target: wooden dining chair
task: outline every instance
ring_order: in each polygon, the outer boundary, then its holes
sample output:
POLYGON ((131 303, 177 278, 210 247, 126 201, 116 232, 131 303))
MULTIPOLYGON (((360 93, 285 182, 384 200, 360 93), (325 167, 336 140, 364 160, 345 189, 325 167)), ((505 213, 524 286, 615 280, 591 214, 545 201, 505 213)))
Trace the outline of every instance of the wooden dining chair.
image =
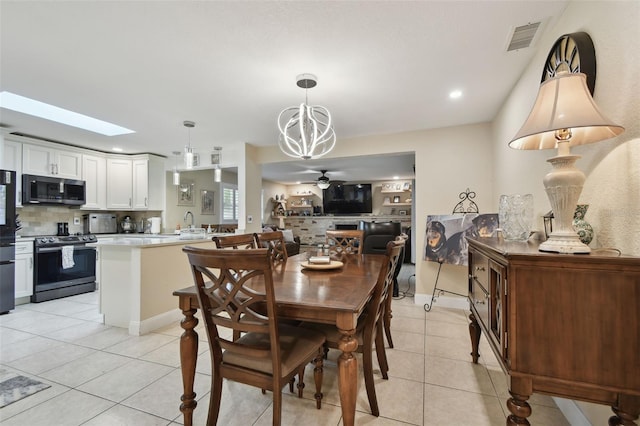
POLYGON ((268 249, 227 250, 205 249, 187 246, 182 249, 188 256, 209 343, 212 367, 210 399, 207 425, 217 425, 222 393, 223 378, 268 390, 273 391, 273 425, 281 425, 282 394, 281 389, 298 375, 298 397, 302 398, 304 384, 303 380, 305 366, 310 362, 315 363, 314 376, 316 388, 315 396, 317 408, 321 408, 323 371, 323 361, 325 337, 322 333, 300 327, 279 324, 277 308, 275 301, 271 260, 268 249), (228 328, 243 335, 237 340, 228 340, 218 333, 218 327, 228 328))
MULTIPOLYGON (((387 294, 385 302, 385 309, 383 317, 383 322, 385 334, 390 348, 394 347, 391 333, 392 305, 393 294, 390 290, 387 294)), ((397 285, 397 280, 399 269, 401 268, 403 260, 405 247, 408 237, 405 233, 400 235, 394 240, 402 245, 401 253, 399 259, 395 262, 392 275, 392 281, 391 286, 397 285)))
MULTIPOLYGON (((359 344, 356 352, 363 353, 363 366, 366 389, 371 411, 374 416, 379 416, 379 410, 375 390, 373 372, 373 362, 372 355, 374 341, 380 371, 384 379, 388 379, 388 365, 384 345, 383 317, 385 310, 387 294, 391 291, 391 287, 393 280, 393 271, 402 251, 403 243, 398 241, 389 241, 385 253, 386 259, 378 275, 373 295, 359 319, 354 336, 359 344)), ((336 326, 309 322, 303 322, 300 326, 321 331, 326 335, 326 347, 337 349, 342 336, 336 326)))
POLYGON ((256 241, 253 234, 233 234, 235 235, 221 236, 214 236, 212 239, 217 248, 248 249, 253 249, 257 248, 256 241))
POLYGON ((364 231, 360 230, 327 230, 325 234, 326 238, 326 244, 329 245, 329 254, 332 255, 355 254, 362 254, 363 240, 364 231))
POLYGON ((254 236, 257 247, 262 248, 268 248, 273 262, 275 263, 286 262, 288 257, 283 234, 281 231, 272 231, 270 232, 254 233, 254 236))

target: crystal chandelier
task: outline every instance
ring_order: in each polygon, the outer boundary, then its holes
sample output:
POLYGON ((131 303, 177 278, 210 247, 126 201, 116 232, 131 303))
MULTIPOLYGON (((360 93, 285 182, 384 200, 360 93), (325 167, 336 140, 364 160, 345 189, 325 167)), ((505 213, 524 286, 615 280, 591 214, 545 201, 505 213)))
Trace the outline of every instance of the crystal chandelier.
POLYGON ((336 140, 335 132, 332 126, 331 114, 324 106, 308 106, 307 89, 317 86, 317 77, 311 74, 302 74, 297 76, 297 85, 305 90, 305 102, 297 106, 286 108, 278 115, 278 125, 280 133, 279 140, 279 146, 283 153, 291 157, 305 159, 315 159, 323 156, 334 148, 336 140))
POLYGON ((195 122, 191 121, 184 121, 183 124, 188 130, 188 144, 185 148, 185 165, 186 169, 193 169, 194 165, 194 155, 193 150, 191 146, 190 133, 191 128, 195 127, 195 122))

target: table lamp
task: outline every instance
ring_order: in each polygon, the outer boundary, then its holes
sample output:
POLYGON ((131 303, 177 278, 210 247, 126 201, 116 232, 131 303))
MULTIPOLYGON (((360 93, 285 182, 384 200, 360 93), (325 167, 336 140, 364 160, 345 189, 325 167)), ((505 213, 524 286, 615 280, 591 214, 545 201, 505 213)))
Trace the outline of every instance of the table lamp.
POLYGON ((569 154, 571 146, 593 143, 617 136, 623 132, 624 128, 614 123, 602 114, 594 102, 587 86, 585 73, 560 72, 554 77, 542 83, 535 103, 525 123, 508 145, 512 148, 526 150, 557 148, 558 155, 547 160, 554 167, 545 177, 543 181, 555 218, 555 226, 548 239, 539 246, 540 251, 563 253, 590 253, 590 248, 580 240, 572 225, 574 212, 586 178, 584 173, 575 167, 574 163, 581 156, 569 154))

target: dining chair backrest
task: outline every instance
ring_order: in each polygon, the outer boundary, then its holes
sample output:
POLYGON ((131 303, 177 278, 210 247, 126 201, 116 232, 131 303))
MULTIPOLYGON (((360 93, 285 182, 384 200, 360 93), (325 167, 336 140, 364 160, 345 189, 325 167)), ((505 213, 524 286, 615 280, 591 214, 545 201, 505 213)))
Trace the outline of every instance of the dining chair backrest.
POLYGON ((288 257, 283 234, 281 231, 273 231, 269 232, 255 233, 254 237, 258 248, 265 248, 269 249, 271 258, 274 263, 286 262, 288 257))
POLYGON ((329 251, 330 255, 355 254, 362 254, 363 240, 363 230, 326 230, 326 243, 329 247, 329 251))
POLYGON ((386 254, 387 262, 381 269, 373 296, 367 308, 367 316, 373 316, 373 318, 367 318, 367 325, 364 327, 375 327, 383 316, 385 311, 390 289, 393 283, 393 276, 396 265, 400 257, 404 243, 403 241, 391 241, 387 243, 386 254))
POLYGON ((253 234, 233 234, 235 235, 223 236, 214 236, 212 239, 217 248, 248 249, 256 249, 257 247, 255 239, 253 234))

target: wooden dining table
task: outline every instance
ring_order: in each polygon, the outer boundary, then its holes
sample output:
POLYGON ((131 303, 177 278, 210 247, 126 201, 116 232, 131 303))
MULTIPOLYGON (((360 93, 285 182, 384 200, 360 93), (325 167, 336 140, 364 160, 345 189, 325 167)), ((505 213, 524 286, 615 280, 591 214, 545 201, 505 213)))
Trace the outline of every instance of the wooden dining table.
MULTIPOLYGON (((293 320, 318 322, 336 325, 342 335, 339 347, 342 353, 338 359, 338 383, 344 426, 354 426, 358 379, 358 371, 357 360, 353 354, 359 345, 354 336, 358 318, 373 293, 378 275, 385 260, 385 256, 378 254, 356 255, 346 255, 339 259, 343 265, 334 269, 312 270, 305 268, 308 263, 308 253, 302 253, 288 258, 286 263, 276 266, 273 271, 273 278, 278 318, 293 320)), ((198 336, 195 330, 198 320, 195 315, 199 307, 195 286, 175 291, 173 294, 179 298, 179 306, 184 316, 180 324, 184 331, 180 340, 180 355, 183 386, 180 409, 183 414, 185 426, 192 426, 193 411, 196 407, 196 395, 193 389, 196 367, 198 347, 198 336)))

